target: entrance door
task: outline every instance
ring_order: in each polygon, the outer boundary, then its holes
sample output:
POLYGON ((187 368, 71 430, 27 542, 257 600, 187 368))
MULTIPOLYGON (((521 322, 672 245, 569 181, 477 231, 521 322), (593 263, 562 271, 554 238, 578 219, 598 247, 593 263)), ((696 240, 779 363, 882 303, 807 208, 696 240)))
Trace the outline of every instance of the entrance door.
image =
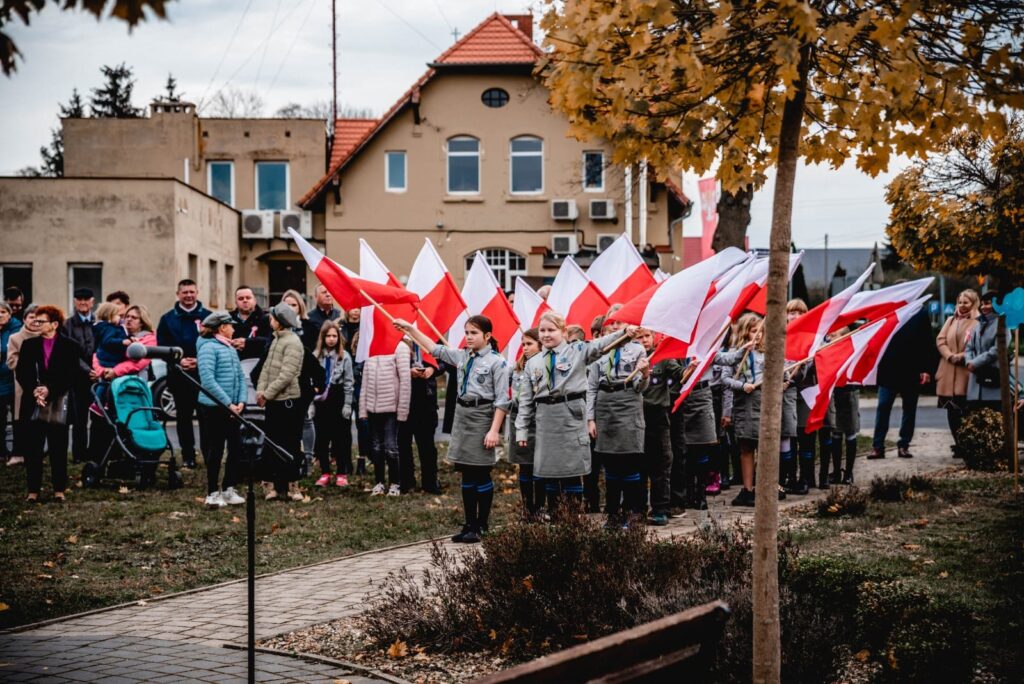
POLYGON ((285 291, 293 289, 304 295, 306 291, 306 283, 307 267, 304 260, 274 260, 268 261, 269 306, 273 306, 280 301, 285 291))

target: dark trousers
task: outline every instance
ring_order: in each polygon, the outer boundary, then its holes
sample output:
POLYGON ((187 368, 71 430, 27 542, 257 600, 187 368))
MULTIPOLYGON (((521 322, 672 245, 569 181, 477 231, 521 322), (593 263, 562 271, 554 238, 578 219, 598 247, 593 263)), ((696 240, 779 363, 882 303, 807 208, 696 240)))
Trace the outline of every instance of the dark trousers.
POLYGON ((587 513, 595 513, 600 512, 601 508, 600 476, 604 465, 604 456, 594 450, 593 441, 591 443, 591 471, 583 477, 584 489, 584 496, 587 513))
MULTIPOLYGON (((172 369, 168 378, 168 386, 174 398, 176 417, 176 430, 183 461, 187 462, 195 460, 196 449, 193 425, 193 416, 197 413, 198 401, 198 388, 188 380, 179 376, 180 370, 172 369)), ((205 454, 205 438, 203 420, 199 417, 199 430, 200 450, 205 454)))
POLYGON ((413 452, 413 442, 415 442, 420 461, 421 485, 424 489, 439 489, 437 470, 437 450, 434 440, 437 424, 437 408, 428 406, 414 406, 407 421, 398 423, 398 442, 402 492, 412 491, 416 487, 415 466, 413 452))
POLYGON ((27 452, 25 456, 27 476, 28 492, 38 494, 41 489, 44 457, 47 453, 50 457, 51 479, 54 492, 63 492, 67 487, 68 443, 68 425, 54 425, 38 421, 27 421, 26 430, 27 452))
POLYGON ((323 474, 330 474, 332 458, 336 465, 336 474, 352 475, 352 442, 351 419, 342 418, 340 402, 333 401, 329 397, 326 401, 315 405, 314 422, 315 437, 314 452, 323 474))
POLYGON ((1001 414, 1002 408, 1001 400, 972 400, 967 402, 967 412, 970 413, 987 408, 1001 414))
POLYGON ((640 468, 642 459, 640 454, 605 454, 604 458, 606 466, 606 510, 609 516, 616 516, 622 511, 628 514, 640 515, 645 512, 645 507, 640 468))
POLYGON ((641 490, 646 494, 649 482, 650 489, 649 498, 651 507, 654 513, 667 513, 670 505, 670 482, 673 458, 671 440, 670 421, 668 408, 644 405, 645 433, 641 490))
POLYGON ((399 425, 396 413, 369 413, 368 417, 371 437, 371 457, 374 468, 375 484, 397 484, 400 480, 400 461, 398 443, 398 433, 399 425))
POLYGON ((12 394, 5 396, 0 396, 0 459, 5 459, 11 454, 7 441, 8 412, 11 412, 11 418, 13 418, 14 395, 12 394))
POLYGON ((955 445, 958 433, 963 420, 967 413, 967 403, 966 396, 953 396, 942 398, 946 412, 947 421, 955 445))
POLYGON ((288 456, 278 454, 271 448, 265 445, 263 449, 261 465, 264 474, 261 479, 273 482, 275 490, 280 497, 287 494, 289 483, 299 480, 299 471, 304 459, 301 447, 301 441, 304 418, 303 404, 299 399, 294 400, 270 401, 266 403, 264 428, 266 436, 288 452, 288 456))
POLYGON ((897 397, 901 397, 902 417, 899 433, 899 439, 897 443, 899 448, 909 448, 915 430, 916 410, 920 389, 916 386, 909 386, 901 388, 895 388, 879 386, 874 433, 872 446, 877 449, 884 449, 885 438, 889 428, 891 411, 897 397))
POLYGON ((205 456, 205 463, 207 471, 208 493, 212 493, 235 486, 238 482, 239 463, 242 457, 242 447, 240 435, 240 424, 228 416, 224 408, 199 405, 198 412, 206 430, 207 450, 205 456), (222 459, 224 463, 223 484, 219 482, 222 459), (228 454, 224 460, 225 445, 228 454))
POLYGON ((71 448, 72 458, 75 462, 83 462, 88 459, 88 443, 90 412, 89 407, 92 403, 91 385, 88 381, 75 383, 70 396, 70 400, 73 404, 73 414, 71 448))
POLYGON ((672 458, 670 473, 670 505, 674 507, 684 507, 687 499, 687 480, 686 461, 687 449, 685 439, 685 433, 684 412, 682 408, 670 414, 670 439, 672 458))

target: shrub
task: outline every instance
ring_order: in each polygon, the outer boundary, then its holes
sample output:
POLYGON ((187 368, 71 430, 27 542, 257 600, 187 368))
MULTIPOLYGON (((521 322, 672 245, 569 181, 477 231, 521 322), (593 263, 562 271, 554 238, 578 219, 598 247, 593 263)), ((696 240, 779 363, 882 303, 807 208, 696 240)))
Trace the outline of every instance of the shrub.
POLYGON ((974 470, 989 471, 1006 470, 1008 466, 1003 449, 1003 422, 999 412, 987 408, 969 413, 962 423, 957 438, 959 452, 968 468, 974 470))
POLYGON ((859 516, 864 514, 867 508, 868 496, 864 491, 856 487, 838 488, 833 487, 829 489, 829 494, 823 499, 818 501, 818 516, 825 517, 859 516))
POLYGON ((871 481, 869 495, 871 500, 885 502, 900 502, 912 499, 917 495, 933 492, 935 488, 934 482, 929 477, 917 475, 890 475, 883 477, 877 476, 871 481))

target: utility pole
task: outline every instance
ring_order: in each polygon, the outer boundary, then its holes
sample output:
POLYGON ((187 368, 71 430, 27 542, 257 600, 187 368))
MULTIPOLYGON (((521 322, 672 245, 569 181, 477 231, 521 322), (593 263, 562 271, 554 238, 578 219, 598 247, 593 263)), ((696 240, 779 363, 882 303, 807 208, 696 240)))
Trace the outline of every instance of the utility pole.
POLYGON ((646 157, 640 163, 639 196, 639 215, 638 238, 639 249, 643 251, 647 243, 648 183, 646 157))
POLYGON ((824 234, 824 268, 825 290, 825 299, 829 298, 831 294, 831 275, 829 269, 829 237, 827 233, 824 234))
POLYGON ((328 125, 333 135, 338 115, 338 91, 337 40, 336 11, 336 0, 332 0, 332 118, 328 125))
POLYGON ((625 196, 625 216, 624 216, 626 227, 625 232, 629 235, 630 241, 634 241, 633 230, 633 221, 632 170, 632 165, 628 163, 624 170, 625 196))

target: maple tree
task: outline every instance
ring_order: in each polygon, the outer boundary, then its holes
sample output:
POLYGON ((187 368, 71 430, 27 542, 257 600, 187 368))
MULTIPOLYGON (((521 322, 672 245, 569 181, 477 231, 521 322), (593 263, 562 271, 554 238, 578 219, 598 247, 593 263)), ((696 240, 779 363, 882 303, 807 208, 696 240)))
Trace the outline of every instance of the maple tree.
POLYGON ((551 1, 542 21, 549 53, 538 69, 550 91, 550 103, 568 117, 572 132, 582 138, 604 138, 613 145, 613 163, 632 163, 645 158, 657 169, 687 169, 703 175, 714 167, 725 191, 764 184, 768 168, 775 167, 765 334, 769 338, 764 371, 758 480, 766 484, 756 490, 753 572, 754 630, 753 681, 774 682, 780 679, 776 493, 782 384, 786 283, 797 160, 839 166, 852 157, 861 170, 874 175, 885 169, 893 153, 922 158, 956 129, 967 128, 989 138, 1006 130, 1002 108, 1024 106, 1022 51, 1024 4, 1014 0, 568 0, 551 1))

